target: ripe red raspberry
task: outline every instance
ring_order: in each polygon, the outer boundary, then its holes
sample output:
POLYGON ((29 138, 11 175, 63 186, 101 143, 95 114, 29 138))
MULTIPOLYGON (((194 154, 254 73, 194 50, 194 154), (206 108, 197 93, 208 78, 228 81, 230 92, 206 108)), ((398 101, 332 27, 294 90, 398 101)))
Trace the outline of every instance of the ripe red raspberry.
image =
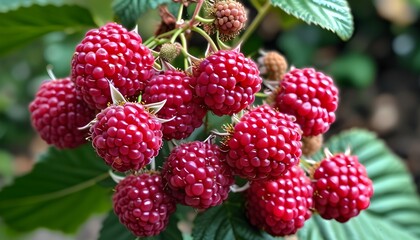
POLYGON ((204 209, 221 204, 228 196, 229 186, 233 184, 234 180, 229 168, 224 164, 224 155, 220 150, 218 146, 213 144, 197 141, 185 143, 173 149, 163 167, 162 173, 167 192, 176 199, 179 203, 200 209, 204 209))
POLYGON ((310 218, 313 201, 312 198, 313 191, 310 180, 299 166, 294 166, 277 179, 272 181, 261 181, 251 182, 250 187, 247 191, 247 197, 246 210, 247 216, 251 224, 265 231, 274 236, 283 236, 293 234, 299 229, 303 227, 305 221, 310 218))
POLYGON ((340 153, 327 158, 321 161, 313 173, 313 178, 314 198, 315 208, 323 219, 334 219, 340 222, 345 222, 359 214, 361 210, 367 209, 370 203, 370 199, 373 194, 373 189, 372 182, 367 175, 365 167, 359 163, 357 156, 340 153))
POLYGON ((331 124, 335 121, 335 111, 338 105, 338 90, 330 77, 312 68, 299 69, 295 68, 285 74, 277 94, 275 97, 275 101, 274 106, 279 109, 279 111, 292 115, 296 117, 296 121, 300 126, 303 132, 303 136, 314 136, 325 133, 329 128, 331 124))
POLYGON ((255 180, 274 179, 278 177, 294 165, 298 164, 301 153, 301 138, 299 126, 295 123, 291 117, 277 111, 266 105, 261 105, 245 114, 235 126, 231 134, 224 143, 228 151, 227 158, 227 162, 232 168, 234 172, 240 176, 249 180, 255 180))
POLYGON ((72 67, 72 79, 76 84, 78 92, 83 98, 83 99, 91 108, 104 109, 111 100, 110 92, 109 81, 126 97, 137 97, 144 88, 145 82, 150 79, 154 72, 153 68, 154 58, 150 50, 142 44, 142 39, 137 33, 128 31, 123 27, 115 23, 109 23, 98 29, 93 29, 87 32, 85 38, 76 46, 76 50, 71 63, 72 67))
POLYGON ((174 139, 183 139, 188 137, 197 128, 202 125, 204 117, 207 111, 201 104, 200 99, 193 94, 193 90, 190 86, 191 77, 187 76, 184 72, 170 70, 155 76, 148 82, 141 99, 146 103, 153 103, 162 101, 166 99, 166 103, 156 115, 160 118, 165 119, 169 119, 175 116, 175 119, 162 124, 163 137, 167 140, 174 139))
POLYGON ((169 218, 176 208, 175 201, 164 192, 161 175, 155 172, 153 173, 144 173, 138 176, 130 175, 125 178, 117 184, 113 198, 113 208, 121 223, 127 227, 135 236, 144 237, 154 236, 164 231, 169 222, 169 218))
POLYGON ((107 164, 115 170, 122 172, 130 170, 138 170, 151 162, 151 159, 157 155, 162 145, 162 140, 161 123, 156 119, 140 104, 127 102, 123 105, 112 105, 98 114, 96 118, 97 121, 91 126, 90 131, 92 135, 92 144, 99 156, 103 158, 107 164))
POLYGON ((29 109, 33 126, 44 140, 49 144, 53 144, 58 148, 75 148, 86 142, 87 132, 77 129, 89 123, 95 116, 95 112, 87 107, 86 105, 76 93, 75 86, 68 76, 67 78, 53 80, 42 83, 38 90, 34 99, 29 105, 29 109))
POLYGON ((257 66, 251 59, 247 58, 241 53, 235 50, 221 50, 204 59, 194 71, 194 77, 192 83, 198 96, 204 99, 204 103, 215 115, 231 115, 242 110, 254 102, 255 98, 254 94, 260 90, 262 80, 259 75, 259 71, 257 66))
POLYGON ((221 39, 224 41, 229 40, 234 38, 242 31, 245 26, 247 19, 247 14, 243 5, 235 0, 219 0, 214 3, 212 11, 212 15, 213 15, 215 19, 213 28, 217 29, 219 31, 221 39))

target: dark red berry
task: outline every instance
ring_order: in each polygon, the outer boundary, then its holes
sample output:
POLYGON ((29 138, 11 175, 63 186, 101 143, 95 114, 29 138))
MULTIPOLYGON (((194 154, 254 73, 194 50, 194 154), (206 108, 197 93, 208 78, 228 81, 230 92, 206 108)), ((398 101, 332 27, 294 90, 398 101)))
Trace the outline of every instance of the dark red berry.
POLYGON ((40 135, 48 144, 52 144, 58 148, 75 148, 86 142, 87 132, 77 129, 88 124, 95 117, 95 111, 91 110, 87 106, 76 93, 75 86, 73 82, 67 77, 62 79, 52 80, 42 83, 38 90, 34 99, 29 105, 29 109, 31 116, 32 125, 40 135))
POLYGON ((146 82, 151 78, 154 73, 153 66, 154 62, 154 58, 150 50, 142 44, 142 39, 137 33, 128 31, 120 25, 115 23, 109 23, 97 29, 93 29, 87 32, 83 40, 76 47, 75 53, 72 60, 72 79, 76 84, 78 93, 91 108, 102 109, 106 108, 108 103, 112 102, 110 92, 109 81, 126 97, 137 97, 144 88, 146 82))
POLYGON ((154 103, 166 100, 165 104, 160 111, 156 114, 159 118, 168 119, 175 117, 173 120, 163 123, 162 126, 163 137, 167 140, 174 139, 183 139, 189 137, 194 130, 202 125, 204 117, 207 111, 202 105, 199 99, 195 95, 192 88, 190 87, 191 77, 187 76, 184 72, 178 71, 165 71, 165 72, 155 76, 149 81, 143 93, 142 98, 145 103, 154 103))
POLYGON ((194 71, 194 77, 192 83, 198 96, 204 99, 204 103, 215 115, 231 115, 244 109, 253 103, 255 99, 254 94, 260 90, 262 80, 259 75, 259 71, 257 66, 251 59, 247 58, 241 53, 235 50, 221 50, 204 59, 194 71))
POLYGON ((367 175, 366 168, 358 161, 358 157, 354 155, 348 155, 341 153, 327 158, 321 161, 313 173, 314 202, 316 211, 325 219, 334 219, 340 222, 345 222, 359 214, 362 210, 367 209, 370 204, 370 199, 373 194, 373 189, 372 182, 367 175))
POLYGON ((312 197, 313 191, 310 180, 299 166, 293 166, 276 180, 268 181, 261 181, 251 182, 250 187, 247 191, 247 197, 246 210, 247 216, 251 224, 265 231, 274 236, 284 236, 294 234, 299 229, 303 227, 305 221, 311 217, 311 209, 313 202, 312 197))
POLYGON ((295 123, 291 117, 277 111, 267 105, 261 105, 245 114, 235 126, 230 136, 224 144, 228 151, 227 158, 227 162, 237 175, 250 180, 274 179, 280 176, 290 168, 299 163, 299 159, 301 155, 301 138, 299 126, 295 123))
POLYGON ((173 149, 163 167, 162 173, 167 191, 172 196, 180 203, 199 209, 204 209, 221 204, 228 196, 229 188, 234 182, 233 176, 230 170, 224 163, 224 156, 217 145, 197 141, 185 143, 173 149))
POLYGON ((113 198, 113 208, 121 223, 127 227, 136 237, 148 237, 157 235, 164 231, 169 222, 170 215, 175 211, 176 207, 174 200, 165 193, 163 187, 161 175, 158 173, 144 173, 137 176, 133 175, 129 175, 117 184, 113 198))
POLYGON ((162 140, 161 123, 154 117, 140 104, 128 102, 122 105, 112 105, 98 114, 96 118, 97 121, 91 126, 90 131, 92 135, 92 144, 99 156, 103 158, 107 164, 115 170, 122 172, 130 170, 138 170, 151 162, 151 159, 157 155, 162 145, 162 140))
POLYGON ((306 68, 302 69, 294 68, 284 75, 284 77, 280 84, 280 88, 276 94, 274 106, 279 109, 279 111, 292 115, 296 117, 296 121, 301 127, 303 132, 303 136, 314 136, 325 133, 329 128, 331 124, 335 121, 335 114, 338 104, 338 90, 334 84, 333 80, 328 76, 311 68, 306 68))

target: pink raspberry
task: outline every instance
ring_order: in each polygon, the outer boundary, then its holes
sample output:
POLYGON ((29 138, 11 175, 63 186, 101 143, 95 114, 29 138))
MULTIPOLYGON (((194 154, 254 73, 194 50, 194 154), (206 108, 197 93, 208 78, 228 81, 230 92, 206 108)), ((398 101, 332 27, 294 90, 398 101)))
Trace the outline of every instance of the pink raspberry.
POLYGON ((200 209, 204 209, 221 204, 228 196, 229 186, 233 184, 234 180, 229 168, 224 164, 224 155, 220 150, 218 146, 213 144, 197 141, 185 143, 173 149, 163 167, 162 173, 165 185, 169 193, 179 202, 185 205, 200 209))
POLYGON ((247 197, 246 210, 247 216, 251 224, 265 231, 274 236, 284 236, 294 234, 299 229, 303 227, 306 220, 310 218, 311 214, 311 209, 313 202, 312 198, 313 190, 311 184, 311 180, 307 177, 302 169, 297 166, 293 166, 277 179, 270 181, 259 181, 251 182, 250 187, 247 191, 247 197))
POLYGON ((107 164, 117 171, 124 172, 130 170, 138 170, 150 163, 152 158, 157 156, 162 145, 162 140, 161 123, 154 117, 140 104, 128 102, 122 105, 112 105, 105 109, 97 115, 95 123, 91 126, 90 131, 92 135, 92 144, 99 156, 103 158, 107 164))
POLYGON ((280 84, 280 88, 276 94, 275 99, 274 107, 278 108, 281 112, 292 115, 296 117, 296 121, 300 126, 303 132, 303 136, 314 136, 325 133, 329 128, 331 124, 335 121, 335 114, 338 104, 338 90, 330 77, 312 68, 306 68, 302 69, 294 68, 284 75, 283 79, 280 84))
POLYGON ((72 73, 71 78, 76 84, 78 93, 91 108, 102 109, 106 108, 111 101, 109 81, 127 98, 133 97, 137 97, 144 88, 147 81, 151 78, 154 73, 153 66, 154 62, 154 58, 150 50, 142 44, 142 39, 137 33, 128 31, 123 27, 115 23, 109 23, 97 29, 93 29, 87 32, 85 38, 76 46, 76 50, 71 63, 72 67, 72 73))
POLYGON ((261 105, 245 114, 235 126, 227 140, 224 144, 228 151, 227 158, 227 162, 234 172, 240 176, 249 180, 255 180, 274 179, 278 177, 293 166, 299 163, 299 159, 301 155, 301 138, 299 126, 294 122, 292 118, 271 108, 269 105, 261 105))
POLYGON ((175 211, 176 207, 174 200, 165 193, 163 187, 161 175, 158 173, 144 173, 137 176, 133 175, 128 176, 117 184, 113 198, 113 208, 121 223, 127 227, 135 236, 142 237, 148 237, 157 235, 164 231, 169 222, 170 215, 175 211))
POLYGON ((76 93, 75 86, 73 82, 68 77, 62 79, 52 80, 44 82, 39 88, 34 99, 29 105, 29 109, 31 116, 32 125, 40 135, 48 144, 52 144, 58 148, 74 148, 86 143, 87 132, 77 129, 86 125, 95 117, 95 111, 89 109, 86 105, 76 93))
POLYGON ((340 222, 345 222, 359 214, 362 210, 367 209, 370 204, 370 199, 373 194, 373 185, 367 174, 366 169, 358 160, 357 156, 340 153, 333 156, 328 157, 320 162, 313 173, 313 178, 314 198, 315 208, 322 218, 329 219, 334 219, 340 222))
POLYGON ((254 94, 260 90, 262 81, 257 65, 251 59, 247 58, 241 53, 235 50, 221 50, 204 59, 193 71, 194 77, 192 83, 198 96, 204 99, 204 103, 215 115, 231 115, 244 109, 254 102, 255 98, 254 94))
POLYGON ((153 103, 165 100, 166 102, 162 109, 156 114, 159 118, 168 119, 175 117, 173 120, 163 123, 162 126, 163 137, 167 140, 174 139, 183 139, 189 137, 194 130, 202 125, 204 116, 205 116, 207 111, 201 104, 200 99, 194 95, 192 87, 190 87, 191 77, 187 76, 184 72, 178 71, 171 71, 169 70, 153 77, 148 83, 143 93, 142 98, 145 103, 153 103))

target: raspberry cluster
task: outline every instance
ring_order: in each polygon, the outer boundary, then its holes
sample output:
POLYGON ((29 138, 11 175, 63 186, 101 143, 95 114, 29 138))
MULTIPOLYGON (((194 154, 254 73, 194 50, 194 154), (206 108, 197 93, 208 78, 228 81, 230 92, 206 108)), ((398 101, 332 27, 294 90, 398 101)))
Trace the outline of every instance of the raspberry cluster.
MULTIPOLYGON (((274 236, 285 236, 295 233, 314 212, 324 218, 346 222, 368 207, 373 193, 372 183, 356 156, 340 153, 326 158, 309 169, 310 162, 302 158, 302 152, 307 158, 322 147, 322 136, 334 121, 338 102, 338 90, 330 77, 312 68, 293 68, 288 72, 286 59, 276 52, 269 52, 260 59, 260 66, 240 52, 239 47, 228 48, 218 40, 219 48, 208 34, 198 28, 214 20, 212 26, 218 31, 217 40, 232 39, 244 28, 247 16, 244 6, 236 0, 197 1, 173 0, 184 5, 194 2, 194 6, 211 3, 207 7, 209 19, 199 16, 201 8, 197 8, 189 22, 176 21, 176 31, 166 32, 144 42, 137 32, 128 30, 116 23, 109 23, 99 28, 90 30, 76 47, 71 63, 71 77, 43 83, 29 107, 33 126, 45 141, 59 148, 74 148, 90 140, 96 152, 112 170, 125 175, 117 184, 113 196, 113 208, 121 223, 138 237, 156 236, 164 231, 178 203, 203 211, 221 204, 228 199, 229 194, 240 189, 234 182, 248 181, 248 188, 244 196, 246 216, 252 225, 274 236), (189 31, 203 35, 210 43, 203 59, 197 60, 188 50, 189 31), (224 125, 209 122, 213 114, 219 116, 228 115, 231 121, 224 125), (177 69, 168 62, 175 62, 184 56, 184 69, 177 69), (161 172, 155 170, 155 157, 162 159, 161 172), (256 95, 263 98, 269 95, 267 101, 255 101, 256 95), (202 142, 197 139, 209 134, 208 138, 202 142), (163 146, 171 152, 160 151, 163 146), (259 93, 263 85, 268 88, 259 93), (278 86, 274 92, 271 84, 278 86), (218 129, 208 129, 210 125, 218 129), (252 106, 256 102, 260 106, 252 106)), ((170 13, 161 8, 160 13, 170 19, 170 13)))

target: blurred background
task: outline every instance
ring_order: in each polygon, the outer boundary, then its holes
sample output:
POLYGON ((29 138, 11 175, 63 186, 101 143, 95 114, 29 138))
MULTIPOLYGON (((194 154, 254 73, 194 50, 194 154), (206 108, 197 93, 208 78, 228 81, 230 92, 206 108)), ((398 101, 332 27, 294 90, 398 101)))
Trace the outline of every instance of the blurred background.
MULTIPOLYGON (((416 0, 349 0, 355 23, 355 32, 349 41, 344 42, 334 34, 315 26, 310 26, 285 14, 279 9, 273 9, 262 23, 258 31, 243 47, 243 51, 252 56, 257 54, 256 49, 277 50, 286 56, 290 65, 297 67, 307 67, 312 66, 332 76, 340 88, 340 101, 336 121, 328 133, 327 137, 349 128, 358 127, 369 129, 376 132, 396 154, 406 161, 408 167, 419 186, 420 180, 420 24, 419 17, 420 1, 416 0)), ((0 187, 12 181, 14 177, 21 175, 31 170, 37 156, 43 152, 47 146, 35 133, 31 127, 28 106, 41 82, 49 78, 45 69, 48 64, 53 64, 56 77, 64 77, 69 75, 71 58, 76 45, 82 38, 85 30, 72 32, 53 32, 38 38, 25 45, 19 46, 9 51, 1 51, 0 60, 0 187)), ((138 20, 140 33, 145 40, 152 35, 160 21, 156 11, 148 11, 138 20)), ((112 0, 101 1, 102 11, 87 7, 97 23, 112 16, 111 8, 112 0)), ((81 231, 81 239, 88 239, 96 233, 91 227, 81 231)), ((48 239, 40 233, 32 239, 48 239)), ((86 1, 95 7, 96 1, 86 1)), ((94 230, 98 221, 92 221, 94 230)), ((256 14, 251 10, 250 17, 256 14)), ((7 34, 0 37, 7 38, 7 34)))

